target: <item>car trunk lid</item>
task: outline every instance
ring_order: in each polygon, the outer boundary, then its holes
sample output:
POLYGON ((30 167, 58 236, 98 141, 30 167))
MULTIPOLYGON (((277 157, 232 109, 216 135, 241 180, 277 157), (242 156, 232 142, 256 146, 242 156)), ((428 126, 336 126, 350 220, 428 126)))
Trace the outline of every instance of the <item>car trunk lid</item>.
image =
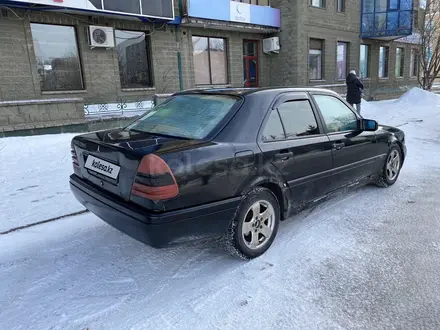
POLYGON ((143 156, 153 153, 158 153, 171 152, 182 147, 182 145, 189 144, 194 144, 194 141, 179 138, 160 136, 155 134, 117 129, 118 130, 103 131, 86 134, 74 138, 72 144, 79 166, 75 169, 75 173, 93 184, 128 201, 130 198, 132 187, 140 161, 142 160, 143 156))

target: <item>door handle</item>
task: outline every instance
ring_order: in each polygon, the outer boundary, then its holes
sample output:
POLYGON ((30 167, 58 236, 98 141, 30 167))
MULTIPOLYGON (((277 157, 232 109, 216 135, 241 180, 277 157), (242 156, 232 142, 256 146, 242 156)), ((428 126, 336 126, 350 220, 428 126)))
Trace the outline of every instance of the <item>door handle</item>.
POLYGON ((287 151, 282 151, 278 153, 275 154, 274 157, 276 160, 280 160, 284 161, 289 159, 289 158, 293 157, 293 152, 290 152, 286 150, 287 151))
POLYGON ((345 145, 345 143, 343 142, 337 142, 339 143, 334 143, 333 146, 334 149, 338 150, 342 149, 345 145))

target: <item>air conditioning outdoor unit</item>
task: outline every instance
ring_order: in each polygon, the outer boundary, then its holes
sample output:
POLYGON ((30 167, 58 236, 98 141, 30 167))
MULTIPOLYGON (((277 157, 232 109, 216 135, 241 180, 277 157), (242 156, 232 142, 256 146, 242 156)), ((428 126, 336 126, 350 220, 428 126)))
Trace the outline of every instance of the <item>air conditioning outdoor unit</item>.
POLYGON ((115 48, 114 29, 111 27, 93 26, 89 26, 89 46, 92 48, 115 48))
POLYGON ((263 39, 263 52, 267 54, 274 53, 279 53, 280 47, 279 41, 279 37, 273 37, 269 38, 263 39))

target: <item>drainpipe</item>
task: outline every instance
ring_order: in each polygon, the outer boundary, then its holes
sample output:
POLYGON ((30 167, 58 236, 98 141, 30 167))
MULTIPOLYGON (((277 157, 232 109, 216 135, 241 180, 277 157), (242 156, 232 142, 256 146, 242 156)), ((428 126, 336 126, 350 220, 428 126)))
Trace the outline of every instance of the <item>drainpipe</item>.
MULTIPOLYGON (((180 25, 181 24, 177 25, 175 31, 175 35, 177 46, 177 63, 178 67, 179 83, 179 87, 182 92, 183 88, 183 84, 182 67, 181 52, 180 31, 180 25)), ((179 15, 181 19, 183 16, 183 5, 182 0, 179 0, 178 3, 179 11, 179 15)))

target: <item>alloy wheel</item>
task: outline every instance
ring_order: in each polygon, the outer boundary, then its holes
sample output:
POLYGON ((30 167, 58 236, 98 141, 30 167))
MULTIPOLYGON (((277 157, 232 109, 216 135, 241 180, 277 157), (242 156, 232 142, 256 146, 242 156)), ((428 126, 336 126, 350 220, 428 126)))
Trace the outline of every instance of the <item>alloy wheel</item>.
POLYGON ((394 149, 389 155, 387 159, 386 168, 386 174, 387 178, 389 181, 393 181, 397 176, 399 172, 400 168, 400 155, 398 151, 399 150, 394 149))
POLYGON ((251 250, 259 249, 269 242, 273 232, 275 223, 275 212, 273 207, 268 201, 258 201, 252 205, 247 212, 242 227, 242 234, 244 242, 248 248, 253 249, 251 250))

